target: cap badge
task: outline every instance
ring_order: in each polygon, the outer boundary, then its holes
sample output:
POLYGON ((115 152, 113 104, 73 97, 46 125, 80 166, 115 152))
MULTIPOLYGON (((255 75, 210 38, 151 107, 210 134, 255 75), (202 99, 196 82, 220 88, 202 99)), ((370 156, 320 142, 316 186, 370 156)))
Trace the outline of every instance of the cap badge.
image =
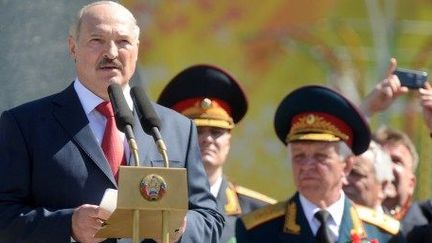
POLYGON ((316 119, 314 115, 313 114, 309 114, 306 119, 306 123, 310 125, 314 123, 316 119))
POLYGON ((140 185, 140 192, 141 194, 146 200, 151 201, 156 201, 162 198, 164 195, 167 189, 167 185, 165 181, 161 176, 154 174, 150 174, 141 180, 140 185))
POLYGON ((201 106, 202 109, 206 110, 212 107, 212 103, 211 99, 207 98, 204 98, 201 102, 200 106, 201 106))

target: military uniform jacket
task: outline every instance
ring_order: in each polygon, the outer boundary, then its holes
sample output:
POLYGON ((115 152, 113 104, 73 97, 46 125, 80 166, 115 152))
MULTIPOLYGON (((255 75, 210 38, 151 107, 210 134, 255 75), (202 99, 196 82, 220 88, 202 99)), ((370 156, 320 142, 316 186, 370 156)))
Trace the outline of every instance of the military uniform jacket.
POLYGON ((222 211, 225 218, 225 226, 223 230, 220 242, 223 243, 230 242, 234 242, 235 228, 235 224, 238 217, 259 208, 267 205, 276 203, 276 200, 273 199, 259 193, 240 186, 235 185, 231 183, 224 177, 222 180, 221 186, 216 199, 217 201, 217 207, 221 213, 222 211))
MULTIPOLYGON (((264 207, 244 216, 237 221, 236 236, 238 243, 269 242, 275 243, 280 242, 296 242, 314 243, 316 240, 309 225, 301 204, 299 200, 299 194, 297 193, 287 201, 264 207)), ((400 226, 399 222, 388 216, 381 214, 377 214, 371 209, 360 207, 355 209, 349 199, 345 199, 342 221, 339 227, 339 234, 338 243, 353 242, 352 233, 363 238, 370 240, 375 239, 379 242, 405 242, 401 235, 399 230, 400 226)))

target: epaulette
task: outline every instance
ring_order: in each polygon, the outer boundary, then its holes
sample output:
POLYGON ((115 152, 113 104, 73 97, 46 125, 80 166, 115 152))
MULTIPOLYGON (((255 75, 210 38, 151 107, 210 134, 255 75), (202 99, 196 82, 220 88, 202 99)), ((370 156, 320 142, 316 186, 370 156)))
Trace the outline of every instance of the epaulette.
POLYGON ((270 205, 259 208, 254 211, 243 216, 241 218, 244 224, 246 229, 248 230, 257 226, 270 220, 281 216, 285 214, 287 202, 283 202, 279 202, 275 204, 270 205))
POLYGON ((376 226, 390 233, 391 234, 396 235, 400 230, 400 222, 390 216, 383 213, 377 211, 373 209, 358 205, 354 205, 355 208, 358 213, 360 219, 368 223, 376 226))
POLYGON ((244 195, 248 197, 262 201, 269 204, 273 204, 277 203, 277 200, 274 199, 265 195, 247 188, 241 186, 235 185, 235 189, 237 193, 244 195))
POLYGON ((224 206, 226 216, 227 215, 240 215, 242 214, 242 210, 240 205, 237 193, 235 190, 235 188, 230 182, 229 184, 225 191, 226 200, 226 204, 224 206))

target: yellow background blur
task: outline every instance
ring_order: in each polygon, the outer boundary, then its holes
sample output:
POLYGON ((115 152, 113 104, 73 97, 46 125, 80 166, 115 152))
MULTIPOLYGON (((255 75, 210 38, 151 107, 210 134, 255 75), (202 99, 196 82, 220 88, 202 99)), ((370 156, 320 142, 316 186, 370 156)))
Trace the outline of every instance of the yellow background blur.
MULTIPOLYGON (((385 1, 373 0, 356 1, 350 0, 321 0, 317 1, 271 0, 264 1, 248 0, 179 0, 175 1, 153 0, 127 0, 122 1, 137 17, 141 29, 140 44, 139 77, 148 88, 150 97, 155 101, 165 84, 177 73, 188 66, 199 63, 207 63, 220 66, 236 77, 243 86, 249 98, 249 112, 234 132, 231 151, 225 173, 235 182, 279 199, 286 199, 294 190, 290 166, 285 149, 274 134, 273 119, 275 110, 281 100, 294 88, 307 84, 324 84, 338 89, 356 103, 369 92, 384 75, 390 57, 396 57, 400 67, 413 68, 431 72, 432 34, 432 2, 424 0, 385 1)), ((415 92, 402 98, 384 113, 373 117, 371 122, 373 131, 382 124, 389 124, 408 133, 418 146, 421 160, 418 172, 416 198, 421 199, 431 197, 431 145, 429 133, 423 123, 415 92)))

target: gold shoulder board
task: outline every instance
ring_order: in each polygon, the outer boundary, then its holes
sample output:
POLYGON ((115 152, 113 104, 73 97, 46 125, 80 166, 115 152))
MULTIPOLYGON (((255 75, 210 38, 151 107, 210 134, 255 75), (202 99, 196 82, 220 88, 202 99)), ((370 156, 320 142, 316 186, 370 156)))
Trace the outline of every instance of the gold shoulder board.
POLYGON ((286 210, 286 200, 285 202, 281 202, 263 207, 253 211, 241 217, 241 219, 243 222, 247 230, 248 230, 277 217, 284 215, 286 210))
POLYGON ((358 213, 359 217, 361 220, 376 226, 394 235, 395 235, 399 232, 400 228, 400 222, 390 216, 370 208, 358 205, 354 206, 358 213))
POLYGON ((234 187, 230 184, 226 189, 225 193, 227 202, 226 203, 224 206, 226 216, 227 215, 238 215, 242 214, 242 212, 238 198, 237 192, 236 192, 234 187))
POLYGON ((243 195, 259 200, 270 204, 274 204, 278 201, 274 199, 265 195, 247 188, 240 186, 236 185, 235 188, 236 192, 243 195))

